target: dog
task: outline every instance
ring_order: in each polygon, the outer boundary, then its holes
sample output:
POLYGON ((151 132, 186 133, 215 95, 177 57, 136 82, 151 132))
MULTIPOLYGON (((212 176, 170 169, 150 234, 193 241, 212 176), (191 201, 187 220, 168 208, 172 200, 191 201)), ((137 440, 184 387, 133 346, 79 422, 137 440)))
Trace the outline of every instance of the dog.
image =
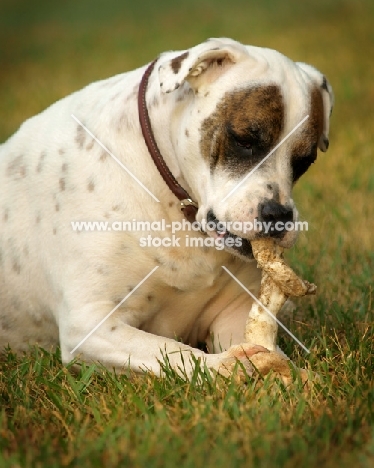
POLYGON ((237 361, 247 374, 253 371, 249 358, 257 353, 278 350, 271 336, 273 320, 257 318, 254 343, 244 343, 245 326, 253 299, 244 288, 258 295, 261 274, 251 253, 250 240, 266 235, 271 236, 283 247, 290 248, 298 237, 296 229, 275 229, 276 223, 295 222, 299 217, 292 198, 292 186, 316 159, 318 149, 326 152, 333 95, 328 79, 309 64, 296 63, 274 50, 244 45, 231 39, 211 39, 187 50, 162 53, 153 64, 93 84, 61 100, 27 121, 0 148, 0 345, 21 353, 34 343, 46 349, 60 345, 63 364, 76 357, 87 362, 98 362, 115 371, 151 372, 162 375, 165 358, 172 368, 190 377, 198 361, 213 371, 229 375, 237 361), (160 165, 187 195, 178 199, 153 161, 139 121, 140 84, 148 72, 144 99, 153 141, 162 158, 160 165), (241 228, 259 222, 270 223, 267 234, 257 227, 246 231, 241 228), (106 229, 75 229, 78 223, 93 223, 106 229))

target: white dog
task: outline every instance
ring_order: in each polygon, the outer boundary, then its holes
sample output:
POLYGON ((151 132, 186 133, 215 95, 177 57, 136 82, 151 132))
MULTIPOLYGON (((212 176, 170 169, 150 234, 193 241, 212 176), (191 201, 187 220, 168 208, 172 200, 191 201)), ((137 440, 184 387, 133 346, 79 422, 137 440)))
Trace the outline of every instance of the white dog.
POLYGON ((149 370, 160 375, 165 355, 173 367, 190 374, 197 358, 209 368, 222 372, 238 359, 251 372, 248 357, 266 348, 274 351, 275 343, 264 338, 270 320, 258 321, 259 339, 243 345, 245 324, 253 299, 227 272, 223 266, 255 295, 259 288, 260 273, 251 255, 250 240, 263 234, 257 222, 268 223, 268 231, 283 247, 290 247, 296 239, 297 231, 278 227, 298 219, 291 193, 293 184, 316 159, 318 149, 327 150, 329 118, 332 106, 332 91, 325 77, 311 66, 293 62, 274 50, 246 46, 229 39, 212 39, 185 51, 163 53, 150 68, 145 67, 92 84, 60 101, 26 122, 0 149, 0 344, 21 352, 34 343, 46 348, 60 343, 63 362, 69 362, 75 355, 86 361, 98 361, 119 371, 130 368, 136 371, 149 370), (148 76, 144 82, 146 96, 141 113, 147 109, 155 140, 148 145, 158 146, 167 175, 161 176, 146 145, 139 123, 138 97, 139 85, 147 68, 148 76), (198 222, 206 233, 197 230, 185 219, 177 196, 168 187, 168 181, 187 193, 182 205, 189 220, 198 222), (99 230, 80 229, 86 221, 101 222, 99 230))

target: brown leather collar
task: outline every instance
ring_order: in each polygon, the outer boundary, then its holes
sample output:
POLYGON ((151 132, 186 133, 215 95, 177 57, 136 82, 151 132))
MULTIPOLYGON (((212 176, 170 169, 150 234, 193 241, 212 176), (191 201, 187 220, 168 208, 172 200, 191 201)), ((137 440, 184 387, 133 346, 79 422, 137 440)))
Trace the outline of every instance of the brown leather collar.
POLYGON ((138 100, 139 121, 144 139, 150 154, 160 174, 168 186, 169 188, 180 201, 180 206, 181 210, 188 221, 194 222, 198 208, 197 204, 177 181, 167 166, 161 154, 154 137, 146 104, 146 93, 149 77, 154 67, 157 60, 154 60, 147 68, 143 76, 139 87, 138 100))

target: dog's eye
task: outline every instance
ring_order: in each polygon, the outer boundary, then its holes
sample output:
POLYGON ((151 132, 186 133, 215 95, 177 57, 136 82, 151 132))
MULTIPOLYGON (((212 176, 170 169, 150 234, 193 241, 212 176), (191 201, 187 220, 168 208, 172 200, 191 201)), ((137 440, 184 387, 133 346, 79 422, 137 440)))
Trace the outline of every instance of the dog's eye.
POLYGON ((251 142, 240 140, 236 138, 235 141, 236 146, 237 146, 245 150, 248 155, 253 155, 253 146, 251 142))

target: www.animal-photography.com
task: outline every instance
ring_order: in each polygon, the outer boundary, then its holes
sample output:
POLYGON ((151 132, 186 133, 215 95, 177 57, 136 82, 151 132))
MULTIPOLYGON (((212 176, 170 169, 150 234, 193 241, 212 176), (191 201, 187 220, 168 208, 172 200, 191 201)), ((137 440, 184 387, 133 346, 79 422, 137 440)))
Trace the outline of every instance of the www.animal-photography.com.
POLYGON ((373 7, 371 0, 288 1, 202 0, 123 2, 91 0, 57 2, 5 0, 0 4, 0 269, 0 466, 5 467, 273 467, 370 467, 374 464, 373 300, 374 242, 373 95, 371 58, 374 52, 373 7))

